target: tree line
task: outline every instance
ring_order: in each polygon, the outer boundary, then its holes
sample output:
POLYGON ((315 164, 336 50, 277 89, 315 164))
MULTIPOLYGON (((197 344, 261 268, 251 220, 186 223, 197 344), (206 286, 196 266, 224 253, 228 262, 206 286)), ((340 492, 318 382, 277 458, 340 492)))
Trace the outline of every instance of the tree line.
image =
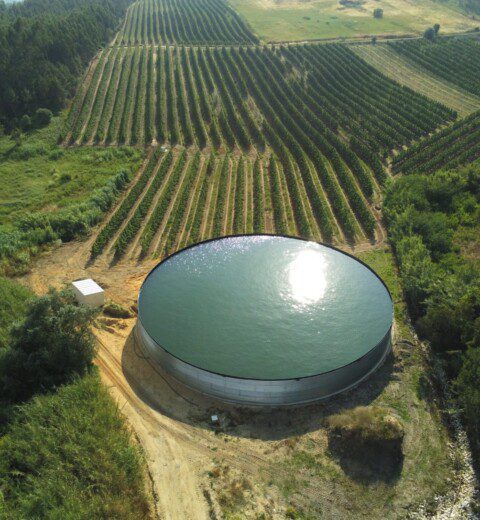
POLYGON ((480 373, 480 273, 475 251, 478 246, 478 226, 480 211, 480 167, 478 163, 458 170, 439 170, 431 174, 416 174, 400 178, 389 190, 385 199, 384 210, 391 242, 395 250, 408 306, 417 329, 422 338, 429 340, 433 349, 440 355, 457 396, 476 456, 480 456, 480 395, 478 388, 480 373))
POLYGON ((111 39, 130 1, 125 0, 26 0, 22 3, 0 8, 0 123, 8 132, 20 125, 22 116, 32 117, 39 108, 48 109, 55 112, 63 108, 69 98, 73 95, 79 79, 87 65, 98 49, 111 39))

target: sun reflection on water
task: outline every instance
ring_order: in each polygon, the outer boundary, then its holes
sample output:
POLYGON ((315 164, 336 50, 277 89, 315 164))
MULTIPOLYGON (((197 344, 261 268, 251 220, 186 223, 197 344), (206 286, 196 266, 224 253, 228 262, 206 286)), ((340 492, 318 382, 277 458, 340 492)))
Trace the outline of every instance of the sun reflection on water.
POLYGON ((290 287, 291 295, 296 301, 302 304, 310 304, 316 302, 324 297, 327 285, 327 279, 326 275, 327 267, 327 262, 325 258, 321 253, 311 250, 304 250, 299 253, 289 266, 289 270, 288 274, 290 287))

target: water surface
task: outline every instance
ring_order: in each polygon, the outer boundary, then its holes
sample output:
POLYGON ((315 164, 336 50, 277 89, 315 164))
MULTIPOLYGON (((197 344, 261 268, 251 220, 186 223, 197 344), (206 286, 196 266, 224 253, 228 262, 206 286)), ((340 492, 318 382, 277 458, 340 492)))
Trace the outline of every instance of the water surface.
POLYGON ((164 261, 150 275, 142 288, 139 300, 140 319, 150 336, 168 352, 186 362, 203 369, 229 376, 262 379, 281 379, 305 377, 332 370, 354 361, 372 349, 386 334, 391 324, 393 308, 390 296, 379 278, 364 265, 339 251, 311 242, 282 237, 249 236, 225 238, 204 243, 183 251, 164 261))

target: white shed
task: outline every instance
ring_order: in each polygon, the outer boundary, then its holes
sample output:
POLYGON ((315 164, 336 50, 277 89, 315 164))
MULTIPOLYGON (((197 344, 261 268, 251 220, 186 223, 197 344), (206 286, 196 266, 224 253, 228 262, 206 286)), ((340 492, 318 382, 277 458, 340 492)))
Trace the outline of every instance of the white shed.
POLYGON ((73 290, 78 303, 83 304, 90 307, 98 307, 103 305, 105 301, 105 295, 104 291, 94 280, 90 279, 81 280, 72 282, 73 290))

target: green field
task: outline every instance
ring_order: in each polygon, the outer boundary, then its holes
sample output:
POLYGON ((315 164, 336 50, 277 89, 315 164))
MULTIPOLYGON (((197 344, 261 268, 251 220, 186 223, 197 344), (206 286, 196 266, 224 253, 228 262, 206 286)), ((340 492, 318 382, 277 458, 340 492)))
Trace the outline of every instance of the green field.
POLYGON ((459 32, 474 28, 480 23, 448 5, 430 0, 421 0, 414 3, 403 0, 396 2, 389 0, 367 0, 361 5, 354 7, 344 7, 335 0, 309 0, 305 1, 285 0, 231 0, 231 4, 246 20, 257 35, 264 41, 297 41, 343 37, 358 37, 372 35, 384 35, 421 34, 428 27, 436 23, 440 24, 444 33, 459 32), (381 8, 385 11, 382 19, 375 19, 372 12, 376 8, 381 8))
POLYGON ((44 129, 32 132, 22 137, 20 147, 8 136, 0 137, 0 183, 2 187, 0 195, 0 221, 3 227, 8 226, 26 213, 44 211, 51 212, 83 201, 91 195, 92 191, 105 185, 108 180, 121 169, 137 169, 143 152, 132 148, 110 149, 100 148, 96 149, 78 148, 63 149, 56 145, 59 129, 63 123, 61 118, 55 118, 51 125, 44 129))

